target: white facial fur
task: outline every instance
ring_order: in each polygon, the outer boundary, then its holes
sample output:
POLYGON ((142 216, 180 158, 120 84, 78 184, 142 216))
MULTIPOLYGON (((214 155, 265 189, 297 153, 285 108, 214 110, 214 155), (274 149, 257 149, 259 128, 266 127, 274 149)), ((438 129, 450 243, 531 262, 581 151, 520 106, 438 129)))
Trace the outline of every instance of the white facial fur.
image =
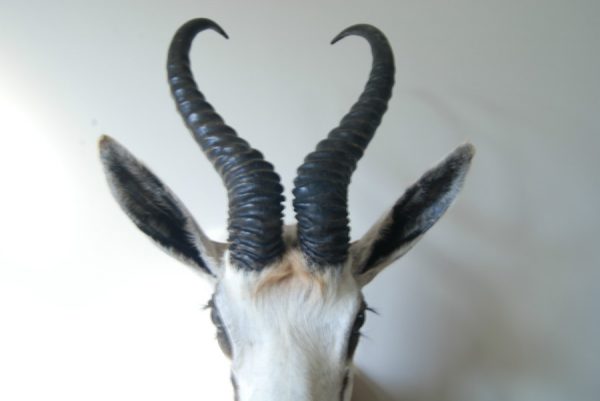
POLYGON ((101 154, 108 180, 116 200, 136 225, 166 251, 194 267, 216 287, 212 303, 214 316, 218 315, 217 326, 229 340, 232 359, 232 373, 238 401, 350 401, 352 385, 351 359, 348 354, 350 338, 358 339, 358 324, 364 317, 364 304, 360 289, 387 265, 406 252, 445 212, 458 193, 474 154, 474 146, 467 144, 459 147, 411 186, 378 223, 361 239, 351 244, 346 266, 323 266, 310 270, 298 248, 295 226, 285 226, 283 238, 287 250, 273 266, 266 266, 259 272, 240 269, 229 265, 227 244, 211 241, 200 229, 190 214, 172 192, 148 169, 124 148, 111 138, 104 136, 100 142, 101 154))
POLYGON ((311 277, 304 266, 297 266, 303 261, 296 250, 287 253, 280 264, 261 273, 246 272, 226 266, 215 292, 213 302, 219 313, 232 347, 232 377, 235 381, 239 401, 326 401, 349 400, 352 386, 351 362, 347 357, 348 341, 353 324, 362 304, 362 296, 349 268, 329 270, 311 277), (299 269, 283 280, 263 285, 275 269, 286 268, 285 263, 294 264, 293 269, 299 269))

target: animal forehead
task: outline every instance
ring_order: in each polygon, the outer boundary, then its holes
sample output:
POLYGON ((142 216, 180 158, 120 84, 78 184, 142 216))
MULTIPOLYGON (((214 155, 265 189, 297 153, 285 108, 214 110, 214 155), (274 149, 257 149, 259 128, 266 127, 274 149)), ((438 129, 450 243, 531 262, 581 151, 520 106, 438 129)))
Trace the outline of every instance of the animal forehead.
POLYGON ((307 268, 303 259, 297 250, 289 250, 278 263, 259 272, 248 271, 227 267, 215 294, 215 303, 222 314, 235 314, 247 317, 251 316, 255 321, 276 318, 289 320, 323 318, 327 315, 338 320, 344 316, 353 315, 359 308, 362 300, 360 291, 349 269, 335 268, 313 271, 307 268))

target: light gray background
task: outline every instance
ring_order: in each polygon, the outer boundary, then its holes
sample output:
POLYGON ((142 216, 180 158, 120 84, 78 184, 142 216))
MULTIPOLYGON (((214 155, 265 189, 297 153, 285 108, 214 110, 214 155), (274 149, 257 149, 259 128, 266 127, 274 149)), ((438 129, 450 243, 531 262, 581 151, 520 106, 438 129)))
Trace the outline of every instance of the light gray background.
POLYGON ((167 45, 175 29, 190 17, 203 16, 217 20, 232 37, 229 41, 207 32, 194 43, 192 61, 201 88, 225 119, 276 165, 286 186, 288 202, 295 170, 303 158, 341 117, 362 89, 371 62, 368 47, 361 38, 348 38, 331 48, 328 40, 348 25, 366 21, 383 29, 394 47, 397 64, 397 82, 388 113, 354 177, 349 196, 353 238, 359 237, 424 170, 467 139, 479 149, 459 202, 409 255, 393 265, 365 290, 368 302, 381 313, 369 316, 355 361, 361 372, 357 399, 374 401, 596 401, 600 393, 599 259, 599 165, 598 112, 600 105, 600 4, 596 1, 520 1, 275 2, 131 1, 2 1, 0 16, 0 179, 2 184, 0 274, 0 400, 231 400, 227 366, 213 340, 214 331, 203 308, 210 291, 198 276, 158 250, 127 220, 110 196, 97 159, 96 139, 105 132, 115 137, 149 165, 182 198, 208 233, 219 233, 226 221, 226 196, 219 179, 187 133, 169 97, 164 68, 167 45))

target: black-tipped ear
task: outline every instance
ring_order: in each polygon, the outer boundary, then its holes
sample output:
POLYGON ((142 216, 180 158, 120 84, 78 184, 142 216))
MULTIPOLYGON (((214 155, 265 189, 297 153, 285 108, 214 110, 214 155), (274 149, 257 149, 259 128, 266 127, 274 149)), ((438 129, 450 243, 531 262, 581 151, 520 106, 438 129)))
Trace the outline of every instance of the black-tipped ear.
POLYGON ((359 283, 363 286, 370 281, 385 267, 406 253, 420 238, 447 210, 461 189, 475 151, 474 147, 470 144, 466 144, 459 147, 435 167, 428 171, 413 185, 409 188, 386 215, 367 232, 364 237, 351 245, 351 255, 354 262, 353 269, 359 283))
POLYGON ((190 214, 173 193, 147 168, 121 145, 113 139, 104 135, 99 141, 100 156, 108 182, 114 197, 125 212, 140 230, 146 234, 167 252, 211 277, 217 277, 224 245, 212 241, 204 234, 190 214))

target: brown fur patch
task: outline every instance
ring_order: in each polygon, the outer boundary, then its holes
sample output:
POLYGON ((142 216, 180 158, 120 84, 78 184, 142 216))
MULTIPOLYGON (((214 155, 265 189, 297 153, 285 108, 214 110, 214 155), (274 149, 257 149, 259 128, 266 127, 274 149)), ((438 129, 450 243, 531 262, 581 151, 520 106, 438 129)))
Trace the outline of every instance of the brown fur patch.
POLYGON ((326 288, 326 281, 324 276, 318 272, 312 272, 306 268, 304 259, 299 251, 291 251, 284 256, 280 263, 264 271, 255 289, 255 296, 269 289, 276 287, 288 286, 301 287, 310 290, 318 288, 322 294, 326 288))

